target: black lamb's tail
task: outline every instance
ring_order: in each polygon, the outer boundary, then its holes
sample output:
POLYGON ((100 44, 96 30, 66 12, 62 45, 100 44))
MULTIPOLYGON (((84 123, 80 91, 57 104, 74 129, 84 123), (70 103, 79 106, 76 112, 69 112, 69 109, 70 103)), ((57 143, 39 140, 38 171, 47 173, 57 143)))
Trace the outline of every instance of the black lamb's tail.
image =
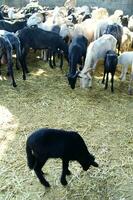
POLYGON ((31 169, 34 169, 35 161, 35 157, 32 152, 31 148, 29 146, 27 141, 26 146, 27 160, 28 167, 31 169))

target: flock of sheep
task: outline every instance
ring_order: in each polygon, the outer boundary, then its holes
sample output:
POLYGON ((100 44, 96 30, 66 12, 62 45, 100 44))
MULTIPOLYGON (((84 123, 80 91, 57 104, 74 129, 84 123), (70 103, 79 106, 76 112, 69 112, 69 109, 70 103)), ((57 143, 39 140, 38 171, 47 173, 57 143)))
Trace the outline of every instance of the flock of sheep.
MULTIPOLYGON (((55 60, 56 54, 60 55, 61 63, 60 65, 62 68, 63 62, 62 54, 64 53, 65 57, 68 62, 68 82, 73 90, 75 87, 77 77, 80 77, 81 83, 81 87, 92 87, 92 73, 95 69, 99 59, 103 59, 104 61, 107 56, 110 61, 104 62, 105 74, 107 73, 106 85, 105 88, 107 88, 108 82, 108 73, 112 74, 111 82, 112 82, 111 90, 114 91, 113 86, 113 79, 117 64, 123 65, 120 77, 123 82, 126 78, 126 74, 129 66, 131 67, 131 76, 128 90, 130 95, 133 93, 131 84, 133 80, 133 52, 128 50, 131 49, 133 41, 133 16, 124 16, 124 15, 122 10, 117 10, 110 16, 106 8, 92 8, 88 6, 76 7, 75 5, 75 1, 69 0, 65 2, 64 6, 60 7, 56 7, 53 9, 44 8, 38 4, 38 1, 32 0, 27 6, 18 10, 18 9, 1 6, 0 23, 0 30, 5 31, 4 34, 0 32, 1 41, 6 38, 5 44, 9 42, 10 49, 16 49, 17 58, 22 66, 23 74, 23 79, 26 79, 26 72, 28 72, 26 61, 26 57, 30 48, 37 49, 43 49, 43 60, 49 60, 50 66, 56 65, 55 60), (118 56, 120 51, 121 55, 116 59, 118 60, 111 69, 112 57, 106 55, 108 51, 112 50, 114 55, 118 48, 118 56), (19 46, 13 44, 9 37, 12 33, 13 40, 17 37, 20 42, 19 46), (27 40, 28 34, 33 33, 35 34, 35 41, 29 41, 34 39, 29 37, 27 40), (48 39, 42 39, 44 32, 48 39), (57 41, 61 41, 61 45, 57 45, 57 41), (66 46, 61 40, 65 40, 66 46), (53 63, 52 65, 51 58, 53 56, 53 63), (40 30, 44 30, 43 34, 40 30), (21 48, 21 52, 17 50, 21 48), (38 39, 36 34, 39 34, 38 39)), ((12 51, 7 48, 6 45, 1 46, 1 63, 8 63, 8 74, 10 74, 13 82, 13 86, 16 86, 15 80, 13 74, 12 55, 12 51), (6 55, 10 54, 10 56, 6 55)))

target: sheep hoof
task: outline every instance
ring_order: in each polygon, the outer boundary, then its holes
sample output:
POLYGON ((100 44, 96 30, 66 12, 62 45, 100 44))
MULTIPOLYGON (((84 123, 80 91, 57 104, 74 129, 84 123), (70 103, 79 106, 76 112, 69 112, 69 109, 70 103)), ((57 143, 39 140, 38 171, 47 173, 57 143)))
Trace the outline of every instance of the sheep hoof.
POLYGON ((17 85, 14 81, 13 86, 13 87, 17 87, 17 85))
POLYGON ((25 72, 28 73, 29 73, 29 71, 26 67, 25 72))
POLYGON ((69 171, 68 169, 66 174, 68 175, 71 175, 70 169, 69 171))
POLYGON ((26 80, 26 76, 24 74, 23 76, 23 80, 26 80))
POLYGON ((7 76, 9 77, 10 76, 10 72, 7 72, 7 76))
POLYGON ((49 181, 48 183, 47 180, 44 184, 44 186, 48 188, 49 187, 50 187, 49 181))
POLYGON ((64 187, 65 186, 67 185, 67 181, 65 179, 61 179, 61 183, 64 187))
POLYGON ((114 93, 114 89, 112 88, 111 87, 111 92, 114 93))

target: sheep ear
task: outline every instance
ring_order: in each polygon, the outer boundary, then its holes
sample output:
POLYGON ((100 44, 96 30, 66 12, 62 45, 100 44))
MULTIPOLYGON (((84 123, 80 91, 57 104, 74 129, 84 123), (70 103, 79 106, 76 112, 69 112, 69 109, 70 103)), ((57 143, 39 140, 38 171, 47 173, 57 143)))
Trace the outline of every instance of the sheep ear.
POLYGON ((83 78, 83 76, 79 70, 77 75, 78 77, 79 78, 83 78))
POLYGON ((76 73, 76 77, 80 77, 79 76, 80 71, 77 71, 76 73))
POLYGON ((83 78, 79 75, 81 74, 78 74, 78 78, 83 78))
POLYGON ((99 166, 97 162, 96 164, 95 160, 92 164, 92 166, 97 167, 99 166))

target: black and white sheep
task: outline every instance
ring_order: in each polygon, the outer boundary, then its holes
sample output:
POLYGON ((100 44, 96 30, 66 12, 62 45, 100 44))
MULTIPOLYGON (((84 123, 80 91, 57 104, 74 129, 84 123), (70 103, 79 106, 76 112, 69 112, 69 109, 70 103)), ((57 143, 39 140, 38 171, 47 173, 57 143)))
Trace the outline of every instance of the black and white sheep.
POLYGON ((91 165, 97 167, 98 167, 98 165, 95 161, 95 157, 91 154, 90 154, 84 141, 80 135, 76 132, 72 131, 68 131, 56 129, 43 128, 38 130, 37 130, 30 135, 27 140, 26 145, 27 159, 29 168, 34 170, 37 176, 40 181, 44 186, 48 187, 50 186, 49 182, 45 179, 42 169, 43 166, 49 158, 61 158, 62 160, 62 169, 61 182, 63 185, 67 185, 66 176, 66 175, 70 175, 71 173, 68 168, 69 166, 69 161, 72 160, 79 162, 83 169, 83 170, 87 171, 91 165))

